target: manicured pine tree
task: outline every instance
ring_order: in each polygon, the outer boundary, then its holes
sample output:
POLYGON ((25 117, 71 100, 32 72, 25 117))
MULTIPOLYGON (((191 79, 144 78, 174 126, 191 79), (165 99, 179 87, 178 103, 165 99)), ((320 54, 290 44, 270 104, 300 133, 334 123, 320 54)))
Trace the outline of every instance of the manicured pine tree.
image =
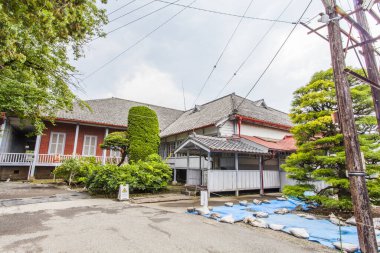
MULTIPOLYGON (((339 129, 339 125, 333 123, 331 114, 337 111, 337 106, 332 69, 315 73, 308 84, 295 91, 290 116, 294 126, 291 130, 297 142, 297 152, 289 156, 282 167, 288 172, 288 177, 297 180, 298 184, 293 186, 286 186, 283 192, 287 195, 302 197, 305 190, 314 190, 313 182, 320 180, 325 181, 329 186, 321 190, 313 199, 327 207, 350 209, 352 206, 349 188, 349 181, 346 176, 345 155, 343 137, 339 129)), ((364 155, 368 174, 373 175, 379 172, 380 153, 379 136, 376 130, 376 120, 373 114, 373 106, 370 89, 368 85, 360 83, 349 77, 354 112, 362 151, 364 155)), ((368 179, 368 185, 371 201, 375 203, 380 203, 380 182, 378 178, 368 179)))
POLYGON ((129 161, 136 162, 140 160, 145 160, 149 155, 154 154, 158 154, 159 145, 160 145, 159 129, 159 125, 157 117, 156 112, 145 106, 138 106, 130 108, 128 118, 128 125, 127 134, 129 141, 128 151, 129 155, 129 161))

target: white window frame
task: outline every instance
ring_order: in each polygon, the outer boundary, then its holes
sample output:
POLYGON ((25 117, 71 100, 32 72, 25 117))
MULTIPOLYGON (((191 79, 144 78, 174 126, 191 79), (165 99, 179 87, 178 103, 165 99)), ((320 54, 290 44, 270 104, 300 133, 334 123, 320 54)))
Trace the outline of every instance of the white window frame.
POLYGON ((98 139, 96 135, 84 135, 83 141, 82 154, 84 156, 96 156, 97 146, 98 139), (95 138, 95 144, 93 148, 94 154, 85 154, 86 149, 84 148, 87 146, 91 147, 91 139, 94 138, 95 138), (90 145, 86 145, 86 139, 87 137, 91 138, 90 141, 90 145))
POLYGON ((50 135, 49 145, 48 154, 57 154, 64 155, 65 147, 66 137, 66 133, 62 132, 51 132, 50 135), (61 153, 57 152, 58 144, 57 146, 58 142, 55 143, 56 147, 54 152, 50 152, 52 151, 51 149, 53 140, 53 136, 56 135, 63 135, 62 151, 61 153))

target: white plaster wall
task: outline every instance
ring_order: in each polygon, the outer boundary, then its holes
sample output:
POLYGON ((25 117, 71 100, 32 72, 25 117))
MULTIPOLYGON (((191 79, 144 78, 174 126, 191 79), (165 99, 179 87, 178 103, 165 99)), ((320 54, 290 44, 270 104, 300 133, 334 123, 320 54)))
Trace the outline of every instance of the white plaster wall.
POLYGON ((224 124, 219 127, 219 133, 220 137, 229 137, 233 135, 234 133, 234 122, 229 120, 224 123, 224 124))
POLYGON ((276 139, 282 139, 285 135, 289 134, 289 132, 285 130, 276 129, 267 127, 250 124, 243 123, 241 126, 241 133, 242 135, 253 136, 264 137, 276 139))

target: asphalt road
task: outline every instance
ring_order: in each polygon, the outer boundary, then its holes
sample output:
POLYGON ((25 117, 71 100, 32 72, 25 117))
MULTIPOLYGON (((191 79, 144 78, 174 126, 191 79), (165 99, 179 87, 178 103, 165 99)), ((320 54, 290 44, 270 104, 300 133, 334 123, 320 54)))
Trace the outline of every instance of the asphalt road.
POLYGON ((164 210, 149 206, 133 205, 103 199, 83 199, 69 201, 40 203, 7 207, 0 208, 0 252, 210 252, 287 252, 291 253, 318 252, 334 252, 318 244, 295 238, 284 233, 250 227, 243 224, 224 224, 198 216, 164 210))

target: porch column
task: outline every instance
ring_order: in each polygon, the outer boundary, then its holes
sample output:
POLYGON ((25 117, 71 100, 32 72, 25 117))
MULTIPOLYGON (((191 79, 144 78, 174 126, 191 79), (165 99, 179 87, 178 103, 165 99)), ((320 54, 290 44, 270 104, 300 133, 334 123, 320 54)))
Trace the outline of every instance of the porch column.
POLYGON ((260 175, 260 195, 264 195, 264 169, 265 161, 263 157, 261 155, 259 158, 260 175))
POLYGON ((177 176, 176 163, 177 158, 177 154, 175 154, 174 157, 174 161, 173 176, 173 180, 172 184, 177 184, 177 179, 176 181, 177 176))
POLYGON ((0 125, 0 152, 4 152, 3 149, 3 141, 6 129, 7 119, 4 119, 4 121, 2 125, 0 125))
POLYGON ((78 137, 79 135, 79 124, 77 124, 76 127, 75 136, 74 143, 73 152, 73 156, 76 156, 77 152, 78 137))
POLYGON ((279 180, 280 190, 281 192, 282 185, 281 178, 281 174, 280 159, 280 155, 278 152, 277 156, 278 166, 279 180))
MULTIPOLYGON (((105 149, 103 149, 102 156, 102 164, 105 165, 106 161, 107 150, 105 149)), ((104 139, 106 138, 109 132, 109 130, 107 127, 105 130, 105 134, 104 139)))
POLYGON ((190 155, 189 149, 186 154, 186 161, 187 161, 186 165, 187 163, 186 168, 186 184, 189 184, 189 179, 188 181, 189 177, 189 171, 190 163, 190 159, 189 155, 190 155))
POLYGON ((210 177, 211 163, 211 153, 209 150, 208 154, 207 165, 207 189, 209 199, 210 197, 210 192, 211 194, 209 186, 210 180, 209 181, 210 177))
POLYGON ((28 176, 28 180, 33 179, 34 177, 36 164, 38 161, 39 152, 41 141, 41 135, 38 135, 36 138, 35 148, 34 153, 34 157, 32 162, 30 174, 28 176))
POLYGON ((235 195, 238 196, 239 196, 238 183, 238 172, 239 168, 237 167, 239 167, 238 160, 238 153, 235 153, 235 162, 236 178, 236 188, 235 195))

